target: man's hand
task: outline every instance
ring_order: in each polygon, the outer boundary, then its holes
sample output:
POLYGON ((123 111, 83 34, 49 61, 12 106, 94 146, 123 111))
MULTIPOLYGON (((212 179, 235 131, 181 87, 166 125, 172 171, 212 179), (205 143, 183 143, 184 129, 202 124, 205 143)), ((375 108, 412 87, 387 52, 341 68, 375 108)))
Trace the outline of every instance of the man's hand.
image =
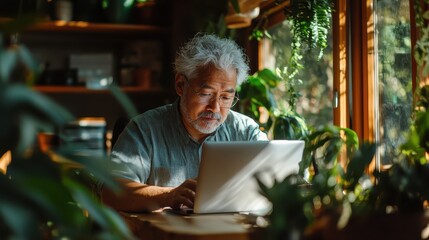
POLYGON ((195 193, 197 181, 194 179, 187 179, 187 180, 177 187, 172 189, 169 194, 169 198, 170 206, 174 209, 178 209, 183 206, 186 206, 192 208, 194 204, 195 193))

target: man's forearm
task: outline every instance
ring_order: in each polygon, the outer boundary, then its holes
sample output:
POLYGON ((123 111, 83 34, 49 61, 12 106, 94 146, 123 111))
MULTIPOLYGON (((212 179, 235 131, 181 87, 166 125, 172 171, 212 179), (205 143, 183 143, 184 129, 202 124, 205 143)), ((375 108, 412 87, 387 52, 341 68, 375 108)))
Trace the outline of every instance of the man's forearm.
POLYGON ((119 211, 133 212, 152 211, 164 207, 169 206, 169 200, 168 193, 173 189, 169 187, 164 187, 152 186, 139 183, 128 180, 122 179, 118 181, 122 187, 122 191, 118 194, 114 193, 109 189, 103 189, 101 194, 101 198, 104 203, 119 211))

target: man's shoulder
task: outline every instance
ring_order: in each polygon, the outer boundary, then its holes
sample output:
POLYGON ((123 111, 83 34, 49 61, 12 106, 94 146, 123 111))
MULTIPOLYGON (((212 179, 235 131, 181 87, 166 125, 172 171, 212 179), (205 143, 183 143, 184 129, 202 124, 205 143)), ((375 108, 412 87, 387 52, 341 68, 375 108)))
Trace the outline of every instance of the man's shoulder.
POLYGON ((244 129, 242 128, 246 129, 249 127, 259 127, 258 123, 253 119, 248 116, 238 112, 231 110, 230 111, 227 118, 225 122, 226 127, 229 128, 244 129))
POLYGON ((238 112, 231 110, 230 110, 228 114, 228 116, 227 120, 230 120, 232 122, 243 122, 256 123, 253 119, 248 116, 238 112))
POLYGON ((230 110, 227 118, 222 126, 217 133, 218 133, 219 138, 217 139, 222 140, 224 138, 228 140, 254 140, 267 139, 266 135, 260 130, 259 125, 255 120, 241 113, 234 111, 230 110))
POLYGON ((165 104, 167 105, 160 106, 146 111, 134 117, 133 120, 139 122, 144 120, 147 121, 160 121, 164 119, 172 114, 174 114, 174 110, 173 105, 175 104, 165 104))

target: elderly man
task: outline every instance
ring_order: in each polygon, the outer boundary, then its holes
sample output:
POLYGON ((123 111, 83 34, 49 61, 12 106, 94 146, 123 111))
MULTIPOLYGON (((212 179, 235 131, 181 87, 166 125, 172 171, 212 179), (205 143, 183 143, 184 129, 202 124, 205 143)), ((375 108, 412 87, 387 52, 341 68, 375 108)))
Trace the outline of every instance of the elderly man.
POLYGON ((257 123, 250 118, 230 109, 237 103, 236 87, 246 80, 249 68, 247 64, 247 58, 241 49, 233 40, 223 39, 213 35, 197 34, 194 38, 182 47, 177 54, 174 65, 175 75, 175 88, 179 98, 174 103, 150 110, 133 118, 119 137, 111 152, 111 161, 121 168, 114 170, 115 175, 124 188, 122 194, 117 196, 107 189, 102 190, 102 201, 118 210, 125 211, 149 211, 165 207, 178 208, 182 206, 193 207, 202 143, 209 141, 244 141, 267 140, 266 134, 260 131, 257 123))

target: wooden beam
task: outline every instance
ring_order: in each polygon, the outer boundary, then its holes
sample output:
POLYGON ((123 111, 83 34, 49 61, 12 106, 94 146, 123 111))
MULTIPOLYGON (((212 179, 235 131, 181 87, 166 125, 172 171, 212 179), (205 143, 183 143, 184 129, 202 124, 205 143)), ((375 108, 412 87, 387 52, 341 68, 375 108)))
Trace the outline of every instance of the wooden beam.
POLYGON ((347 93, 348 91, 348 69, 347 38, 347 5, 349 1, 343 0, 335 0, 335 9, 333 12, 332 22, 333 40, 333 65, 334 77, 333 81, 334 91, 334 102, 336 103, 334 107, 334 125, 342 127, 349 127, 349 110, 347 93))

